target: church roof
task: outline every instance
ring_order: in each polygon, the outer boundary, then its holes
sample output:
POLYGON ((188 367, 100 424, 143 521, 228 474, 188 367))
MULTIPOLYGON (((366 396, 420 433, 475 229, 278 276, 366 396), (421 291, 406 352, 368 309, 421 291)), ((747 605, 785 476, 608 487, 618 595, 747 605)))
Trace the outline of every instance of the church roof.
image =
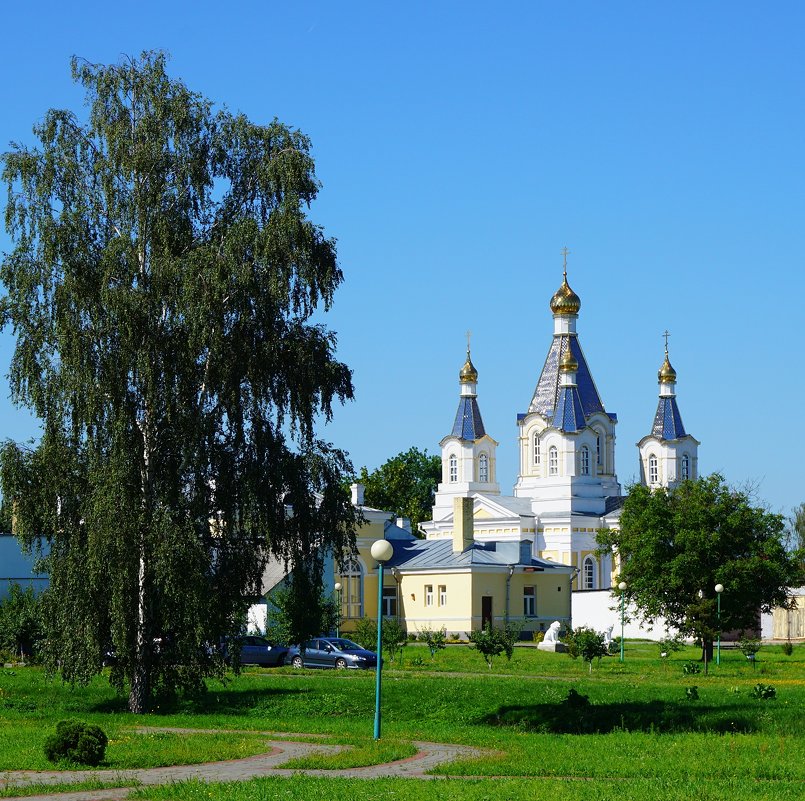
POLYGON ((578 364, 576 379, 579 399, 585 418, 597 412, 604 412, 604 409, 576 335, 564 335, 554 336, 529 408, 528 413, 537 412, 550 421, 555 416, 559 403, 560 389, 559 374, 559 361, 568 347, 578 364))
POLYGON ((675 396, 660 396, 658 405, 652 429, 651 435, 661 440, 669 440, 678 439, 687 436, 676 401, 675 396))
POLYGON ((565 386, 560 388, 560 392, 553 420, 553 427, 565 432, 574 432, 585 428, 586 424, 577 386, 565 386))
POLYGON ((477 440, 485 436, 485 431, 476 397, 472 396, 461 397, 451 435, 460 439, 471 441, 477 440))
POLYGON ((440 569, 463 568, 474 566, 495 566, 522 565, 533 567, 539 571, 556 570, 568 571, 568 566, 533 558, 522 559, 521 546, 525 544, 517 541, 505 542, 475 542, 463 552, 454 552, 452 538, 427 540, 397 541, 393 543, 394 553, 386 566, 404 569, 440 569))

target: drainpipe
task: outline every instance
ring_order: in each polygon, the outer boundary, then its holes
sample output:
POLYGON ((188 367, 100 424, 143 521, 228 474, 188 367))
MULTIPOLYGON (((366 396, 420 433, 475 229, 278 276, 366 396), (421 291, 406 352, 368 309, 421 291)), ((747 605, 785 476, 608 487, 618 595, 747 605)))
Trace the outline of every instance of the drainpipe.
POLYGON ((397 611, 396 618, 398 622, 400 618, 401 593, 400 590, 400 586, 401 578, 399 570, 395 567, 390 567, 391 571, 397 585, 396 592, 396 598, 397 602, 396 607, 397 611))
POLYGON ((505 624, 509 625, 510 589, 510 585, 515 566, 513 565, 508 565, 508 575, 506 579, 505 608, 505 624))

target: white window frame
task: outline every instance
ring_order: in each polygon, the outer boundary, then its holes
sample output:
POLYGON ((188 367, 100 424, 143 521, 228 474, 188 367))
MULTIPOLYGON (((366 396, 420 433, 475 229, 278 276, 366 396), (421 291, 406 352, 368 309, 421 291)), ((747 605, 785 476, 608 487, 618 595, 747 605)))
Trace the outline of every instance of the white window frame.
POLYGON ((489 457, 485 452, 479 455, 479 483, 489 483, 489 457))
POLYGON ((397 595, 397 587, 395 586, 384 585, 382 589, 382 612, 384 617, 397 617, 398 600, 397 595))
POLYGON ((525 618, 536 617, 536 585, 529 585, 523 587, 523 612, 525 618))
POLYGON ((541 464, 541 442, 540 438, 539 433, 535 433, 533 439, 533 462, 535 466, 539 467, 541 464))
POLYGON ((584 558, 582 565, 582 589, 587 590, 591 590, 596 589, 596 564, 594 558, 590 556, 584 558))
POLYGON ((340 592, 341 602, 341 614, 344 619, 361 619, 364 615, 363 609, 364 605, 363 598, 364 587, 362 566, 357 559, 352 558, 341 564, 340 580, 343 587, 340 592))
POLYGON ((447 589, 446 585, 438 585, 438 594, 439 606, 443 607, 447 605, 447 589))
POLYGON ((556 476, 559 474, 558 463, 558 450, 556 446, 552 446, 549 448, 548 463, 548 471, 550 476, 556 476))
POLYGON ((580 455, 580 475, 590 475, 590 453, 589 449, 586 445, 581 448, 580 455))
POLYGON ((683 454, 681 460, 681 467, 680 472, 681 480, 688 480, 691 478, 690 471, 690 460, 688 454, 683 454))
POLYGON ((432 607, 434 604, 434 600, 433 585, 425 585, 424 590, 424 605, 427 607, 432 607))
POLYGON ((654 454, 650 454, 648 461, 648 472, 649 484, 655 485, 659 483, 659 466, 657 456, 654 454))
POLYGON ((458 460, 455 454, 450 454, 448 461, 448 479, 449 483, 458 483, 458 460))

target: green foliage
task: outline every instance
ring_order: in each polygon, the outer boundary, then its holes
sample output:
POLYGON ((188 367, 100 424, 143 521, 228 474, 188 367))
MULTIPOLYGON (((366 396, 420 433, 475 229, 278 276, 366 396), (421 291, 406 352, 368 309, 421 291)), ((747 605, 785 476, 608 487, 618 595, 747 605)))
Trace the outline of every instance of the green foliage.
POLYGON ((429 649, 432 662, 435 658, 435 653, 439 650, 446 648, 447 635, 445 625, 438 629, 433 629, 431 625, 421 626, 418 633, 420 641, 424 641, 429 649))
POLYGON ((367 505, 380 509, 393 512, 397 515, 411 519, 412 532, 417 532, 420 523, 431 518, 433 496, 441 479, 441 460, 439 456, 429 456, 426 451, 420 451, 417 447, 412 448, 393 457, 370 473, 364 465, 355 480, 365 486, 365 501, 367 505))
POLYGON ((375 620, 365 616, 357 621, 353 630, 352 638, 366 649, 371 650, 375 650, 377 646, 377 625, 375 620))
POLYGON ((656 643, 661 657, 677 652, 683 648, 685 644, 683 638, 676 636, 672 636, 660 640, 656 643))
POLYGON ((511 624, 501 627, 495 627, 488 623, 481 629, 468 632, 469 641, 476 650, 483 655, 489 669, 491 670, 494 657, 504 653, 509 661, 512 657, 514 644, 517 640, 519 629, 511 624))
POLYGON ((598 659, 599 663, 601 658, 609 653, 609 648, 605 640, 605 635, 589 627, 581 626, 574 629, 570 629, 565 637, 565 642, 568 649, 568 655, 574 659, 581 657, 588 665, 591 673, 593 659, 598 659))
POLYGON ((805 503, 803 503, 793 509, 791 515, 788 519, 787 540, 789 548, 793 551, 799 551, 801 560, 805 558, 805 503))
POLYGON ((401 649, 405 647, 408 641, 406 628, 397 617, 384 617, 382 625, 381 637, 383 649, 389 656, 389 661, 394 662, 396 657, 401 653, 401 649))
POLYGON ((791 656, 793 653, 793 645, 790 641, 786 641, 782 646, 783 653, 787 656, 791 656))
POLYGON ((682 666, 682 671, 684 675, 695 675, 701 673, 701 666, 698 662, 692 661, 686 661, 682 666))
POLYGON ((754 657, 760 649, 762 644, 760 639, 748 637, 743 637, 738 641, 739 648, 746 658, 754 657))
POLYGON ((63 720, 56 724, 56 731, 45 740, 44 749, 45 757, 51 762, 56 763, 64 761, 93 766, 98 766, 104 758, 108 739, 106 735, 99 726, 75 720, 63 720))
POLYGON ((762 700, 770 700, 776 698, 776 690, 774 686, 760 683, 757 683, 750 692, 750 697, 762 700))
POLYGON ((691 685, 685 689, 685 697, 687 700, 694 701, 699 700, 699 696, 698 687, 695 685, 691 685))
POLYGON ((0 455, 1 494, 14 508, 17 533, 27 545, 49 541, 45 659, 69 683, 84 683, 101 670, 104 652, 112 646, 117 658, 110 679, 118 689, 128 688, 130 709, 143 712, 156 691, 199 690, 204 678, 224 670, 203 645, 239 630, 250 598, 257 596, 267 558, 306 569, 311 597, 319 597, 322 552, 350 550, 357 517, 342 483, 352 469, 345 454, 315 436, 317 420, 330 420, 334 404, 352 398, 351 370, 335 359, 335 336, 314 318, 320 308, 329 309, 342 278, 333 243, 306 215, 319 190, 307 137, 275 120, 264 127, 227 111, 214 111, 210 102, 167 75, 163 54, 148 53, 107 66, 72 60, 72 76, 86 91, 87 120, 63 110, 49 110, 35 129, 39 147, 16 146, 2 156, 2 177, 8 192, 5 220, 14 248, 2 259, 2 323, 17 335, 9 378, 14 401, 30 408, 42 421, 42 439, 34 450, 8 443, 0 455))
POLYGON ((284 585, 278 587, 267 596, 268 604, 266 636, 274 642, 288 645, 302 642, 318 635, 336 630, 340 622, 340 616, 337 601, 331 596, 326 594, 317 587, 312 577, 305 570, 297 569, 289 578, 284 585), (317 589, 319 594, 313 594, 317 589))
POLYGON ((784 522, 781 516, 751 505, 748 494, 728 486, 718 474, 683 483, 672 491, 632 485, 623 507, 619 530, 600 530, 597 539, 602 552, 619 554, 621 569, 618 581, 626 581, 625 600, 636 607, 643 620, 650 622, 662 617, 683 636, 692 635, 701 640, 709 653, 718 631, 750 629, 755 624, 757 613, 788 604, 787 587, 802 584, 802 568, 784 546, 784 522), (717 613, 716 584, 723 584, 720 625, 717 613))
POLYGON ((10 584, 8 596, 0 602, 0 649, 12 651, 16 658, 28 660, 34 657, 39 646, 43 631, 42 604, 32 587, 28 587, 24 590, 17 582, 10 584))

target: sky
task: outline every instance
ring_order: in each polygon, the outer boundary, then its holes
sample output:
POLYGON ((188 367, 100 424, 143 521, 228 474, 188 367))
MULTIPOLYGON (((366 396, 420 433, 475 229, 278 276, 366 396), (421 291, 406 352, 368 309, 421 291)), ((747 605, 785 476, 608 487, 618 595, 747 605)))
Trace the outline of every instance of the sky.
MULTIPOLYGON (((170 52, 170 73, 210 99, 261 124, 277 118, 309 135, 322 188, 309 216, 336 240, 344 281, 324 322, 338 334, 338 357, 354 369, 355 401, 337 411, 322 435, 370 470, 412 445, 439 454, 439 441, 452 430, 469 329, 485 430, 499 442, 497 472, 502 491, 510 494, 518 470, 516 414, 526 412, 554 331, 548 302, 562 280, 562 248, 568 247, 568 281, 581 299, 578 335, 604 405, 618 416, 615 464, 624 488, 638 476, 637 441, 651 431, 666 329, 684 427, 699 440, 699 473, 721 472, 732 484, 754 487, 758 501, 783 514, 805 500, 801 477, 803 439, 798 407, 805 394, 801 313, 805 243, 805 6, 800 2, 419 2, 141 2, 16 4, 2 13, 6 34, 0 54, 0 150, 13 141, 33 144, 31 128, 51 106, 82 112, 83 94, 70 78, 70 56, 106 63, 153 48, 170 52)), ((37 421, 10 403, 7 381, 0 385, 0 440, 36 437, 37 421)), ((14 343, 12 331, 0 332, 0 373, 6 375, 14 343)), ((10 250, 10 239, 0 232, 0 251, 10 250)))

